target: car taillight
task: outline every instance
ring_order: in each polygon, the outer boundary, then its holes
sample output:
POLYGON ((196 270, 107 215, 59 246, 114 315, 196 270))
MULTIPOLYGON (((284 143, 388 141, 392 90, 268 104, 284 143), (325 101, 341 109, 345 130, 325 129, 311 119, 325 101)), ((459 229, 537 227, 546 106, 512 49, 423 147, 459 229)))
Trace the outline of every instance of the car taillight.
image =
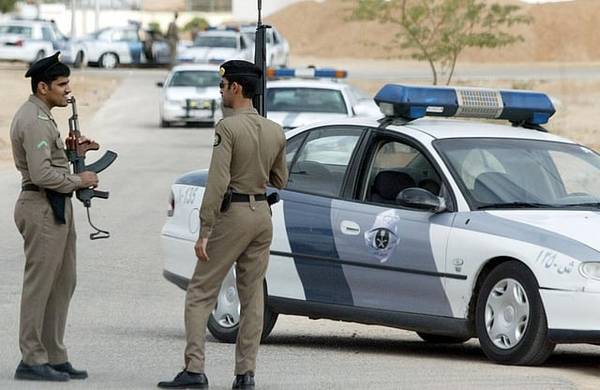
POLYGON ((175 199, 173 191, 172 190, 169 196, 169 205, 170 207, 167 212, 168 217, 172 217, 174 215, 175 205, 175 199))
POLYGON ((22 47, 24 42, 23 40, 19 40, 15 42, 15 46, 20 47, 22 47))

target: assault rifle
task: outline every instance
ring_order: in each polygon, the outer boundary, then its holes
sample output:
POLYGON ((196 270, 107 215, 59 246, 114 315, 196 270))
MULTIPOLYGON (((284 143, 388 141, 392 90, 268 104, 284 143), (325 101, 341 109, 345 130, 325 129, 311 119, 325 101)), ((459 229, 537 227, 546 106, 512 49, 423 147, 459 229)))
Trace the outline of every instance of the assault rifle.
POLYGON ((272 26, 262 24, 261 9, 262 11, 262 0, 258 0, 258 18, 255 42, 255 65, 259 67, 262 72, 262 76, 259 81, 257 94, 253 99, 253 104, 260 115, 266 117, 265 93, 266 87, 266 30, 272 26))
MULTIPOLYGON (((99 173, 104 170, 116 160, 117 154, 109 150, 97 161, 89 165, 85 165, 85 155, 90 150, 94 151, 99 149, 99 143, 88 141, 80 143, 81 133, 80 134, 76 98, 72 97, 66 101, 71 104, 73 113, 69 120, 69 135, 66 141, 66 150, 67 156, 73 168, 73 172, 77 174, 86 171, 90 171, 95 173, 99 173)), ((106 238, 110 238, 110 232, 99 229, 91 222, 90 215, 91 199, 95 197, 106 199, 110 196, 108 191, 100 191, 90 188, 76 190, 76 196, 83 204, 86 208, 88 221, 90 226, 97 231, 89 235, 91 240, 106 238)))

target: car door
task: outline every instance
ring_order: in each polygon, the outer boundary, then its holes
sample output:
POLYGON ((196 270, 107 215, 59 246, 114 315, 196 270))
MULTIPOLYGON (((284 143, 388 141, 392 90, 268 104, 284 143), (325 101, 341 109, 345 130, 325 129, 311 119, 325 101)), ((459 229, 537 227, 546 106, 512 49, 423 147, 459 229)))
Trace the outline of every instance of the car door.
POLYGON ((370 140, 363 162, 357 169, 356 190, 346 199, 334 199, 331 203, 331 230, 342 273, 354 306, 371 309, 451 317, 452 311, 444 287, 444 278, 461 276, 445 274, 445 253, 454 214, 450 212, 436 214, 430 211, 400 207, 396 201, 397 195, 405 188, 420 187, 447 199, 448 204, 452 203, 446 190, 446 186, 435 167, 419 145, 401 138, 377 135, 370 140))
POLYGON ((363 128, 354 126, 328 126, 317 128, 288 140, 288 153, 290 172, 287 188, 279 193, 283 203, 274 208, 274 237, 271 260, 267 277, 268 295, 299 299, 315 302, 351 305, 352 299, 343 271, 335 243, 331 216, 333 200, 338 199, 346 179, 349 164, 352 159, 365 131, 363 128))

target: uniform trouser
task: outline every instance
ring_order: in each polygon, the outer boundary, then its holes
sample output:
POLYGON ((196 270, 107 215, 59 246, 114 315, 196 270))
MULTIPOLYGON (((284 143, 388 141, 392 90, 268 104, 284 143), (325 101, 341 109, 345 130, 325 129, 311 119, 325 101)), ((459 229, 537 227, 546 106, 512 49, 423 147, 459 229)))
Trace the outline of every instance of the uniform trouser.
POLYGON ((187 343, 185 354, 185 365, 187 370, 193 372, 204 372, 205 354, 205 335, 208 318, 214 308, 221 284, 235 262, 236 268, 236 281, 241 307, 239 329, 236 344, 235 374, 243 374, 249 371, 255 372, 257 354, 263 327, 264 303, 263 281, 267 269, 272 233, 271 213, 267 203, 263 201, 252 203, 257 207, 253 211, 249 203, 233 203, 228 211, 221 214, 209 238, 207 246, 208 262, 198 261, 194 273, 187 290, 185 309, 185 320, 187 343))
POLYGON ((71 200, 66 198, 65 216, 66 224, 57 224, 50 206, 44 192, 25 191, 21 193, 17 201, 14 214, 16 224, 24 239, 25 263, 20 318, 20 336, 19 340, 23 361, 27 364, 33 365, 49 363, 60 364, 68 361, 67 351, 63 343, 68 308, 76 283, 76 235, 73 221, 71 200))

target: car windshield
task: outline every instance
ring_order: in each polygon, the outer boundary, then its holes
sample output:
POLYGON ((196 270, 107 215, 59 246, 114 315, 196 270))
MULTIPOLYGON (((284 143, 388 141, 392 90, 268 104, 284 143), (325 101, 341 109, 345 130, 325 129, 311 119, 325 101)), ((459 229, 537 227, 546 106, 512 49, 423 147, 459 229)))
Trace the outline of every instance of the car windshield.
POLYGON ((4 25, 0 26, 0 35, 5 34, 11 34, 20 35, 26 38, 31 38, 32 36, 32 29, 31 27, 15 25, 4 25))
POLYGON ((341 92, 337 90, 317 88, 308 88, 291 87, 287 88, 267 88, 266 104, 268 111, 293 112, 301 113, 305 112, 320 113, 332 113, 347 114, 347 109, 341 92))
POLYGON ((600 156, 588 148, 575 144, 534 140, 481 138, 473 139, 456 138, 435 141, 435 146, 447 163, 471 207, 475 209, 516 208, 592 208, 596 209, 600 207, 600 156))
POLYGON ((236 37, 216 36, 209 36, 203 35, 205 36, 199 35, 194 42, 194 46, 203 47, 235 48, 237 47, 237 41, 236 37))
POLYGON ((218 86, 221 79, 217 71, 207 71, 187 70, 185 71, 178 71, 174 73, 170 81, 169 86, 172 87, 214 87, 218 86))

